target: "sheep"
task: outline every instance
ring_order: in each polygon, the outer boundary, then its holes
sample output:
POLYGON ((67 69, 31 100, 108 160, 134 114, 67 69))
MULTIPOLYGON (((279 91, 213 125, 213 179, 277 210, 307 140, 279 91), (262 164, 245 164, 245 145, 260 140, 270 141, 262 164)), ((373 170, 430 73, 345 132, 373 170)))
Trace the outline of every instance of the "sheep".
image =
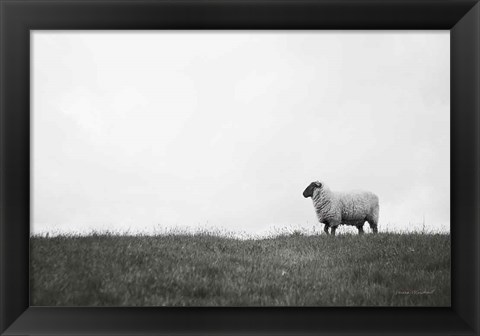
POLYGON ((367 191, 355 191, 346 193, 342 192, 334 192, 329 189, 327 185, 318 181, 314 181, 302 192, 305 198, 311 197, 319 222, 325 224, 324 229, 325 233, 329 234, 328 229, 331 228, 331 235, 335 236, 335 231, 340 224, 356 226, 359 234, 364 234, 363 225, 367 220, 374 234, 378 233, 379 203, 378 196, 371 192, 367 191))

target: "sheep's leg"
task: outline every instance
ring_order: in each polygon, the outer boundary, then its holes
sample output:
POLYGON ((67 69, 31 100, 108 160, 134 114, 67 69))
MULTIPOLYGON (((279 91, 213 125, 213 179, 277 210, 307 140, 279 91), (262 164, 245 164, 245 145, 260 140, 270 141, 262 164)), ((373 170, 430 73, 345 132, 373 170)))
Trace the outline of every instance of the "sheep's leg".
POLYGON ((357 226, 358 232, 359 235, 364 234, 363 225, 364 224, 360 225, 357 226))
POLYGON ((331 229, 331 235, 334 236, 335 236, 335 232, 337 228, 337 226, 332 226, 331 229))
POLYGON ((372 220, 368 220, 369 225, 375 235, 378 231, 377 226, 377 223, 376 222, 372 220))
POLYGON ((367 216, 367 220, 374 234, 375 234, 378 232, 377 225, 378 227, 379 213, 379 207, 377 203, 375 207, 372 211, 372 214, 369 216, 367 216))
POLYGON ((324 226, 324 231, 328 236, 329 234, 329 226, 330 225, 326 224, 324 226))

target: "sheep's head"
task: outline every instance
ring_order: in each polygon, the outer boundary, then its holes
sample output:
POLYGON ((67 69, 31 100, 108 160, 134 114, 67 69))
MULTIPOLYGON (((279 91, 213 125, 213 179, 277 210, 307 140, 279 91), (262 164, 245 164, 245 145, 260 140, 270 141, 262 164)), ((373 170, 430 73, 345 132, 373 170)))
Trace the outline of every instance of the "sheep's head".
POLYGON ((318 181, 314 181, 316 182, 309 183, 311 184, 304 190, 303 195, 305 198, 312 197, 313 195, 313 193, 316 188, 321 188, 323 184, 318 181))

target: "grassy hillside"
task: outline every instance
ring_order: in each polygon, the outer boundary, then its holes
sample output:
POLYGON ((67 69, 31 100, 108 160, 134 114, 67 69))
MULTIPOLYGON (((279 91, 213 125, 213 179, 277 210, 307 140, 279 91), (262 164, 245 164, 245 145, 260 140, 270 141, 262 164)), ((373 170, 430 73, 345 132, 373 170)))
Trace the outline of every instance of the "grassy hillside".
POLYGON ((85 237, 31 237, 31 304, 53 306, 302 306, 450 306, 450 236, 441 234, 384 234, 375 235, 305 236, 298 234, 258 240, 240 240, 207 235, 126 236, 96 235, 85 237))

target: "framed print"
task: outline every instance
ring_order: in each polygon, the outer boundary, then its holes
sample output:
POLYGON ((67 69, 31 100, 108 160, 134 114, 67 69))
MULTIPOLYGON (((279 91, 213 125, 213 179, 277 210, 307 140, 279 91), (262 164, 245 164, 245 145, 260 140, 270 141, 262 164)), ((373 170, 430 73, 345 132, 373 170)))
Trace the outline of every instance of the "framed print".
POLYGON ((1 330, 3 334, 292 334, 478 334, 478 174, 479 4, 475 1, 364 2, 216 1, 6 1, 1 2, 1 121, 2 147, 1 194, 1 330))

